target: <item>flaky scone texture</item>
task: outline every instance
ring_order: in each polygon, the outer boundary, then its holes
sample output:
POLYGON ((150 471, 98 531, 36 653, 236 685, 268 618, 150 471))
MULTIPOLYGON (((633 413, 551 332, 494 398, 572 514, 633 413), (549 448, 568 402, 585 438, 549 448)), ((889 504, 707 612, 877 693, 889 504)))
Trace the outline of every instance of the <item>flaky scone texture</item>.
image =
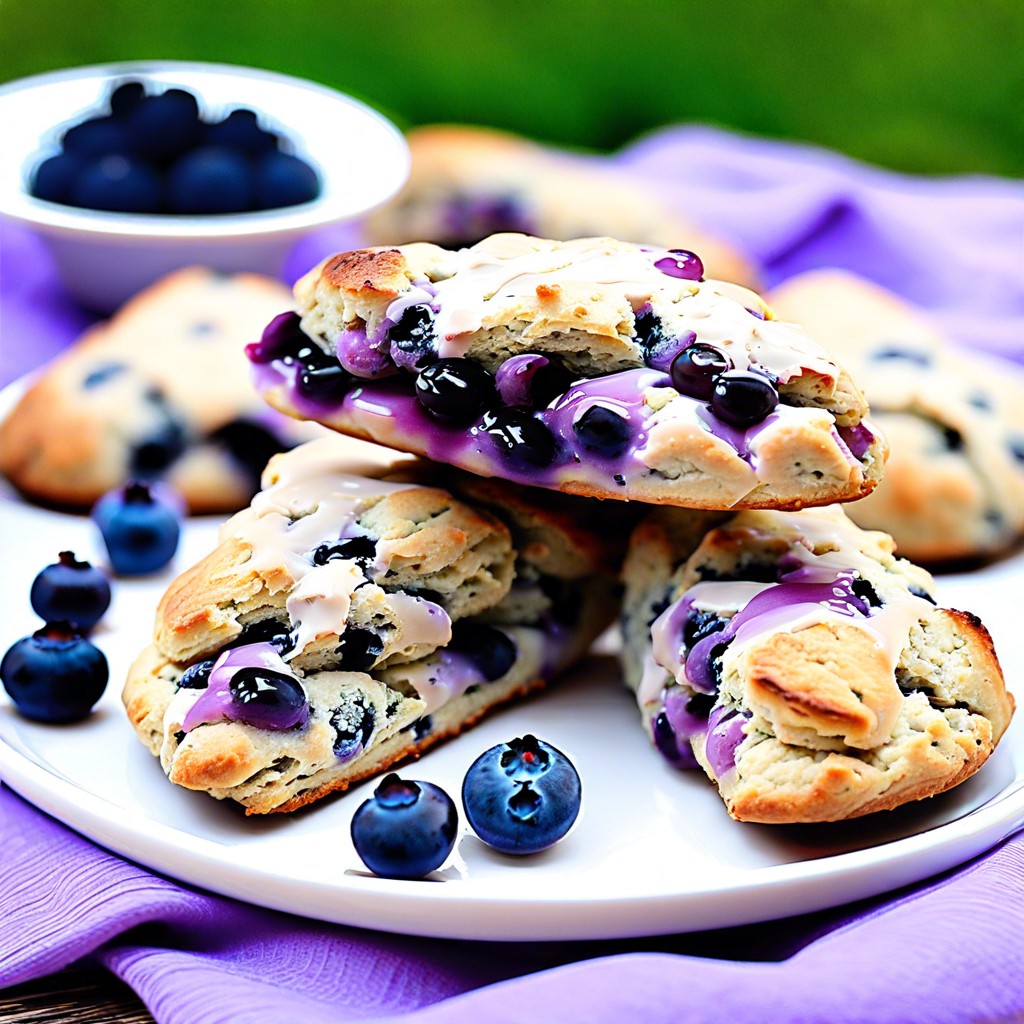
POLYGON ((1014 710, 988 631, 973 614, 936 607, 931 578, 922 569, 894 556, 891 537, 855 527, 837 507, 796 513, 744 512, 710 531, 695 549, 689 531, 652 519, 637 529, 625 564, 624 665, 627 682, 635 689, 645 724, 663 755, 682 768, 696 761, 716 783, 731 815, 739 820, 778 823, 840 820, 890 808, 948 790, 974 773, 992 753, 1014 710))
POLYGON ((561 242, 515 234, 494 235, 472 248, 455 253, 427 243, 355 251, 330 258, 296 283, 302 338, 354 373, 346 393, 321 401, 304 396, 297 381, 299 356, 268 343, 255 360, 257 385, 267 402, 290 415, 480 474, 587 496, 710 509, 795 508, 856 499, 870 492, 882 475, 887 448, 884 436, 865 419, 868 407, 851 376, 797 325, 778 321, 757 295, 735 284, 678 277, 684 256, 600 237, 561 242), (712 414, 709 398, 678 391, 668 372, 673 355, 694 343, 717 347, 736 371, 753 370, 775 382, 779 402, 744 427, 712 414), (502 380, 492 408, 459 423, 426 412, 414 395, 414 371, 436 360, 466 359, 502 380), (527 409, 505 390, 514 361, 535 360, 561 368, 566 388, 545 404, 527 409), (611 442, 589 436, 579 423, 594 408, 623 420, 611 442))
POLYGON ((139 293, 108 321, 90 328, 75 344, 45 367, 0 426, 0 470, 29 498, 60 507, 87 508, 104 493, 131 478, 167 480, 184 497, 193 513, 226 512, 241 508, 254 494, 261 469, 270 456, 318 433, 314 425, 301 426, 268 410, 252 387, 242 346, 292 299, 279 281, 253 274, 225 275, 195 266, 175 272, 139 293))
POLYGON ((545 147, 517 135, 495 129, 457 125, 428 125, 412 129, 407 136, 413 161, 409 181, 397 198, 370 216, 364 228, 369 243, 387 245, 426 240, 452 249, 472 244, 495 232, 516 231, 563 240, 587 236, 601 235, 696 251, 713 277, 756 287, 759 278, 750 261, 726 241, 701 228, 627 174, 586 158, 545 147))
POLYGON ((1024 533, 1024 376, 1016 365, 954 346, 920 310, 880 287, 844 270, 810 270, 782 283, 769 298, 778 315, 801 322, 854 372, 872 407, 872 418, 888 437, 892 451, 884 481, 869 497, 849 507, 849 516, 861 526, 891 533, 902 556, 930 563, 990 556, 1005 550, 1024 533))
POLYGON ((295 809, 425 750, 473 723, 490 708, 534 689, 580 656, 615 614, 615 547, 575 525, 563 532, 558 514, 549 517, 522 492, 503 497, 493 489, 479 502, 421 482, 427 471, 402 462, 381 480, 382 467, 359 467, 378 476, 354 475, 344 439, 328 437, 271 460, 254 503, 223 526, 219 547, 172 583, 158 607, 153 643, 133 663, 123 694, 129 720, 175 784, 241 802, 250 814, 295 809), (269 686, 285 687, 284 719, 261 711, 269 686))

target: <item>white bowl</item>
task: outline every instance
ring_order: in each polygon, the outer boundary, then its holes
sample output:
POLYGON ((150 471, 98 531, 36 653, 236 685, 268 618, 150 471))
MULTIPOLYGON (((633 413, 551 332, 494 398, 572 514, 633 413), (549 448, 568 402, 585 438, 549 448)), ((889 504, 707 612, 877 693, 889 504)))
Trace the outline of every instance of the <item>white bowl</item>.
POLYGON ((391 198, 403 186, 409 170, 409 152, 403 136, 391 122, 364 104, 334 90, 296 78, 240 66, 162 61, 143 61, 69 69, 18 80, 0 89, 0 214, 32 227, 50 247, 67 290, 87 307, 106 312, 165 273, 183 266, 200 263, 220 270, 277 273, 294 243, 309 231, 356 218, 391 198), (82 209, 37 199, 28 193, 30 174, 41 158, 56 151, 64 129, 105 105, 112 84, 124 79, 145 80, 150 92, 178 86, 196 94, 205 119, 216 118, 237 107, 253 108, 268 127, 279 129, 290 140, 296 154, 315 166, 321 176, 322 194, 307 204, 250 213, 201 216, 115 213, 82 209))

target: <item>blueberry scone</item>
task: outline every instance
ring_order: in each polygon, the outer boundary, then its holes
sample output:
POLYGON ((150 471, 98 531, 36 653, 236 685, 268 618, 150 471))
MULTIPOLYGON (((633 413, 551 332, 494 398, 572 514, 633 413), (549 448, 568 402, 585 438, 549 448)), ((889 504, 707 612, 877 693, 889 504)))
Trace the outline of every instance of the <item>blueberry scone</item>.
POLYGON ((1009 547, 1024 531, 1024 375, 1014 364, 955 348, 929 322, 923 313, 880 287, 845 271, 824 270, 805 273, 786 281, 771 296, 772 305, 780 315, 798 320, 848 366, 864 389, 874 418, 893 448, 883 483, 867 498, 849 508, 850 517, 864 527, 891 533, 902 556, 928 562, 993 555, 1009 547))
POLYGON ((429 244, 352 251, 328 259, 296 284, 299 313, 280 315, 248 349, 258 389, 273 407, 297 417, 483 475, 579 494, 699 508, 797 507, 855 499, 869 492, 881 476, 886 450, 884 439, 866 419, 867 405, 851 377, 797 325, 779 322, 756 294, 738 285, 704 279, 701 260, 689 251, 656 249, 600 238, 562 242, 502 233, 458 253, 429 244))
POLYGON ((894 556, 891 537, 857 528, 839 507, 794 512, 744 511, 710 531, 696 547, 688 531, 672 532, 664 512, 637 527, 625 565, 624 666, 627 682, 634 688, 645 726, 658 750, 676 767, 703 767, 736 820, 770 823, 829 821, 859 816, 939 793, 967 779, 987 760, 1007 726, 1014 710, 987 630, 973 614, 936 607, 931 577, 922 569, 894 556))
POLYGON ((471 246, 491 234, 511 231, 564 240, 603 235, 666 246, 682 246, 700 253, 711 276, 756 287, 758 278, 749 261, 728 243, 700 229, 627 174, 576 155, 548 148, 522 137, 494 129, 454 125, 430 125, 413 129, 408 135, 412 163, 409 181, 397 198, 368 218, 364 233, 373 245, 427 240, 450 249, 471 246))
POLYGON ((71 348, 51 363, 28 389, 0 427, 0 470, 29 498, 61 507, 84 508, 127 479, 164 479, 176 488, 194 512, 232 511, 246 504, 258 485, 259 475, 270 456, 314 435, 316 427, 303 428, 266 408, 252 388, 242 347, 291 298, 286 288, 272 279, 249 274, 228 276, 201 268, 189 268, 166 277, 132 299, 109 321, 93 327, 71 348))
POLYGON ((447 490, 410 480, 384 480, 358 474, 342 438, 324 437, 271 460, 253 503, 224 524, 218 548, 173 583, 158 606, 154 642, 134 661, 123 694, 129 720, 175 784, 240 802, 250 814, 293 810, 419 753, 470 725, 490 708, 535 688, 580 656, 616 613, 614 552, 595 529, 581 528, 579 511, 543 510, 522 493, 492 489, 464 499, 447 490))

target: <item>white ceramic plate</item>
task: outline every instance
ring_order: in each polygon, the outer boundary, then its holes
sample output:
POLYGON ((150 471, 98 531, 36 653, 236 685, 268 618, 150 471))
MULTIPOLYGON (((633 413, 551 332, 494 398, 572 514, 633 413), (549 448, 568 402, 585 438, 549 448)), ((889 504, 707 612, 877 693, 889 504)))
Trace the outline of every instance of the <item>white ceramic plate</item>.
MULTIPOLYGON (((688 931, 767 920, 831 906, 887 891, 957 865, 990 847, 1024 821, 1024 715, 1019 717, 982 773, 948 794, 902 810, 844 824, 795 827, 744 826, 729 819, 717 795, 701 774, 678 774, 650 747, 610 656, 595 656, 542 696, 494 715, 469 733, 430 753, 402 774, 438 783, 457 798, 465 769, 484 748, 530 731, 568 752, 584 779, 584 813, 564 842, 538 856, 518 859, 497 854, 464 831, 453 861, 431 881, 395 881, 365 874, 349 838, 349 819, 373 784, 292 815, 245 819, 238 808, 173 786, 134 735, 122 713, 118 691, 130 660, 149 638, 156 601, 175 573, 211 549, 216 523, 192 520, 174 565, 157 577, 116 581, 113 605, 93 637, 111 661, 111 683, 95 714, 83 723, 55 728, 19 718, 4 694, 0 701, 0 778, 36 805, 103 846, 174 878, 252 903, 329 921, 427 936, 503 940, 594 939, 688 931)), ((0 491, 0 533, 7 584, 0 650, 40 625, 29 608, 28 589, 35 572, 65 548, 101 562, 99 542, 88 519, 39 510, 0 491)), ((1024 555, 983 571, 941 580, 942 602, 978 612, 992 631, 1010 681, 1018 680, 1024 661, 1017 600, 1024 577, 1024 555)))

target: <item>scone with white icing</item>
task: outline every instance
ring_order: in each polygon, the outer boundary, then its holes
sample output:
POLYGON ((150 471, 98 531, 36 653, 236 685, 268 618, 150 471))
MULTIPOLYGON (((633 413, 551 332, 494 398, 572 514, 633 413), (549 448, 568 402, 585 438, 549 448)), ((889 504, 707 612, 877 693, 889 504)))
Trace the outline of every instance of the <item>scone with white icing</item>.
POLYGON ((368 218, 364 232, 370 244, 393 244, 424 240, 452 249, 471 246, 492 233, 518 232, 563 240, 602 235, 665 246, 681 246, 699 252, 711 276, 756 287, 758 277, 751 264, 733 245, 697 226, 630 175, 594 160, 547 147, 522 137, 496 129, 456 125, 428 125, 414 128, 407 135, 411 156, 410 178, 400 194, 368 218))
POLYGON ((544 510, 522 492, 506 495, 495 489, 464 499, 449 490, 417 482, 418 467, 397 466, 405 481, 379 479, 381 468, 353 466, 345 439, 331 436, 272 459, 265 472, 261 492, 222 528, 219 547, 173 582, 158 606, 154 640, 133 663, 123 696, 130 721, 175 784, 241 802, 250 814, 292 810, 420 752, 467 727, 493 706, 534 689, 580 656, 615 614, 614 542, 601 540, 599 522, 584 528, 579 511, 544 510))
POLYGON ((882 484, 864 500, 849 507, 850 518, 865 528, 884 530, 892 535, 902 556, 928 562, 993 555, 1005 550, 1024 533, 1024 375, 1017 365, 953 346, 920 310, 878 286, 843 270, 810 271, 790 279, 773 291, 770 302, 779 315, 800 321, 853 371, 871 405, 872 417, 890 441, 892 452, 882 484))
POLYGON ((282 283, 256 274, 226 274, 195 266, 166 276, 131 299, 109 321, 96 325, 40 372, 0 426, 0 470, 27 497, 43 503, 76 509, 87 508, 107 491, 131 479, 170 482, 195 513, 234 511, 246 504, 258 487, 259 476, 269 457, 319 433, 312 424, 303 427, 265 407, 251 385, 243 345, 292 299, 282 283))
POLYGON ((628 684, 635 689, 645 728, 668 761, 681 768, 700 766, 717 785, 731 815, 739 820, 768 823, 831 821, 859 816, 943 792, 974 774, 990 755, 1014 712, 988 632, 975 615, 935 606, 932 580, 924 570, 893 555, 893 541, 883 533, 862 531, 836 507, 795 512, 744 511, 709 532, 695 548, 691 534, 671 530, 664 512, 637 527, 625 565, 624 668, 628 684))
POLYGON ((758 296, 743 287, 704 278, 700 259, 692 253, 639 246, 602 238, 561 242, 503 233, 457 253, 428 244, 354 251, 330 258, 296 284, 299 314, 279 316, 248 350, 259 391, 277 410, 478 474, 584 495, 699 508, 793 508, 855 499, 869 492, 881 477, 886 451, 885 439, 866 421, 867 406, 856 384, 827 351, 796 325, 778 321, 758 296), (316 367, 333 359, 331 376, 316 367))

